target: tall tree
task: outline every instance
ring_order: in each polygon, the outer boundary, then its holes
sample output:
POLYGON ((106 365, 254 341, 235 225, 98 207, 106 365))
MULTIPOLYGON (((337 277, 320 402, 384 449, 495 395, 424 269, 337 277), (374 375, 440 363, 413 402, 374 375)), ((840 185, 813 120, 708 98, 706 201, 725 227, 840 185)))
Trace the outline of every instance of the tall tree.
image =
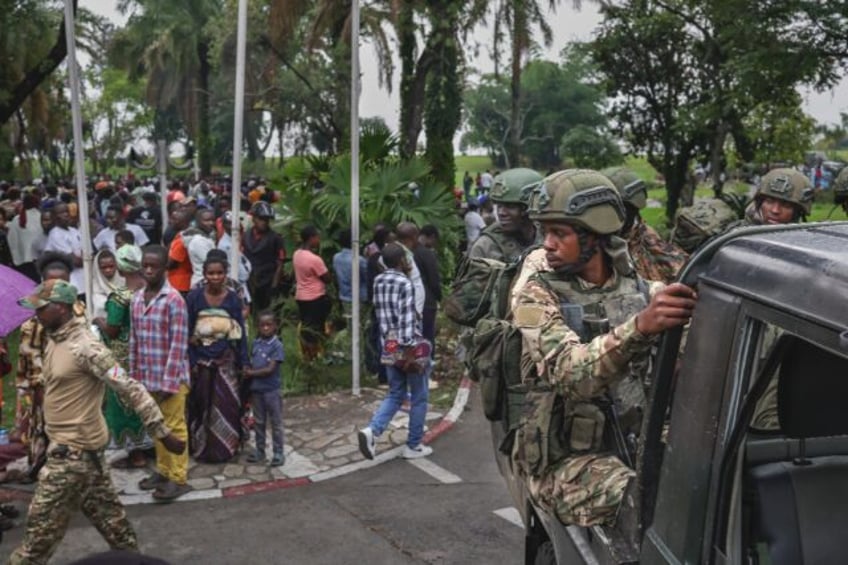
POLYGON ((146 79, 146 100, 158 112, 174 106, 189 133, 196 141, 201 172, 208 175, 211 171, 210 105, 211 55, 212 40, 207 25, 222 13, 223 0, 186 0, 179 2, 167 0, 119 0, 118 7, 122 13, 130 13, 126 26, 117 33, 111 49, 114 61, 128 71, 131 79, 146 79))
MULTIPOLYGON (((522 112, 522 93, 521 76, 527 55, 534 44, 533 34, 536 27, 540 31, 543 43, 547 48, 552 44, 553 33, 543 9, 538 0, 501 0, 495 4, 494 12, 495 24, 495 43, 494 50, 496 62, 499 58, 500 44, 508 35, 510 46, 510 120, 509 141, 505 158, 507 167, 518 166, 521 148, 522 112), (507 27, 508 33, 503 34, 503 27, 507 27)), ((547 6, 550 11, 555 10, 559 0, 548 0, 547 6)), ((575 8, 579 7, 580 1, 576 0, 575 8)))
POLYGON ((765 3, 754 0, 625 0, 603 3, 602 11, 605 17, 593 46, 594 57, 606 78, 606 87, 613 102, 612 114, 620 132, 635 150, 645 152, 652 165, 664 175, 668 192, 667 215, 673 218, 691 159, 696 156, 709 156, 717 167, 724 159, 726 135, 732 135, 739 151, 753 159, 753 147, 747 135, 743 118, 762 103, 785 104, 792 99, 799 84, 828 85, 835 79, 831 60, 824 58, 818 45, 807 42, 809 32, 797 29, 793 16, 799 12, 799 1, 765 3))

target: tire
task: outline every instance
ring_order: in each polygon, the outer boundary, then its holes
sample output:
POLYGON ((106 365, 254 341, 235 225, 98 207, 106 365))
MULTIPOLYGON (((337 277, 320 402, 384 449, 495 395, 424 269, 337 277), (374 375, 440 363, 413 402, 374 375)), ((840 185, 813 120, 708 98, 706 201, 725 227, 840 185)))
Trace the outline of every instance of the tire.
POLYGON ((550 540, 540 545, 537 550, 534 562, 534 565, 557 565, 557 562, 553 544, 550 540))

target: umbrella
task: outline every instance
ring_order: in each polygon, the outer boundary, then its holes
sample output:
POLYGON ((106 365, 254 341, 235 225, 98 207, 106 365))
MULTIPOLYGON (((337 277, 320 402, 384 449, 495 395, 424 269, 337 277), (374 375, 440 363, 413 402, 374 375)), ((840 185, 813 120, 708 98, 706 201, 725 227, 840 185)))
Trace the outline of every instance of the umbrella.
POLYGON ((0 265, 0 337, 5 337, 34 315, 35 311, 18 306, 17 300, 32 292, 36 285, 31 279, 11 268, 0 265))

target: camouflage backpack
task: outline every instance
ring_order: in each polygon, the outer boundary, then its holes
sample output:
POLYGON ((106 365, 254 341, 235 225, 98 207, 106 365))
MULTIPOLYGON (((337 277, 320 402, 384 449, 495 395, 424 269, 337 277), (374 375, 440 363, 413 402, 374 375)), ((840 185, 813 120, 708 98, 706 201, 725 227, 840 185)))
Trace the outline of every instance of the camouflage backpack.
POLYGON ((724 232, 730 224, 739 219, 738 213, 729 205, 721 199, 714 198, 697 201, 694 205, 682 208, 677 211, 671 237, 672 242, 678 245, 690 254, 708 239, 724 232))
MULTIPOLYGON (((460 325, 474 327, 481 318, 491 315, 493 307, 493 296, 503 301, 508 290, 500 287, 508 287, 517 270, 519 262, 509 263, 487 258, 465 257, 460 263, 446 299, 443 304, 444 311, 448 318, 460 325)), ((506 302, 494 304, 495 312, 505 312, 506 302)))

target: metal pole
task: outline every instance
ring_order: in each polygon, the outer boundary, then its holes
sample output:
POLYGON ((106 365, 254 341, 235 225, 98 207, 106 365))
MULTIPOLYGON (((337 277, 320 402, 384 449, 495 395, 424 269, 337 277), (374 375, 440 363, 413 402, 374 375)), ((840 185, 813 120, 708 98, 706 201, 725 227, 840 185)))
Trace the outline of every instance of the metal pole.
POLYGON ((162 218, 162 226, 163 234, 169 223, 167 200, 168 191, 167 182, 167 143, 163 138, 157 141, 157 162, 159 169, 160 193, 160 202, 162 218))
POLYGON ((359 99, 360 81, 359 56, 360 13, 358 0, 353 0, 351 15, 351 124, 350 128, 351 142, 351 228, 352 250, 352 318, 351 322, 352 350, 352 395, 357 396, 361 395, 360 382, 360 274, 359 270, 360 248, 359 165, 359 99))
POLYGON ((75 26, 73 6, 72 0, 65 0, 65 27, 67 46, 67 61, 72 111, 72 125, 74 141, 74 164, 78 201, 80 230, 85 288, 77 290, 86 293, 86 310, 90 320, 94 319, 93 300, 92 255, 92 241, 90 231, 88 201, 85 177, 85 170, 82 128, 82 120, 79 95, 80 87, 75 46, 75 26))
POLYGON ((239 0, 238 9, 236 74, 235 81, 235 109, 233 147, 232 185, 232 203, 231 207, 233 219, 231 227, 231 235, 232 241, 230 263, 230 275, 232 279, 238 280, 240 245, 240 208, 241 200, 240 196, 242 153, 244 107, 244 90, 247 13, 247 0, 239 0))

